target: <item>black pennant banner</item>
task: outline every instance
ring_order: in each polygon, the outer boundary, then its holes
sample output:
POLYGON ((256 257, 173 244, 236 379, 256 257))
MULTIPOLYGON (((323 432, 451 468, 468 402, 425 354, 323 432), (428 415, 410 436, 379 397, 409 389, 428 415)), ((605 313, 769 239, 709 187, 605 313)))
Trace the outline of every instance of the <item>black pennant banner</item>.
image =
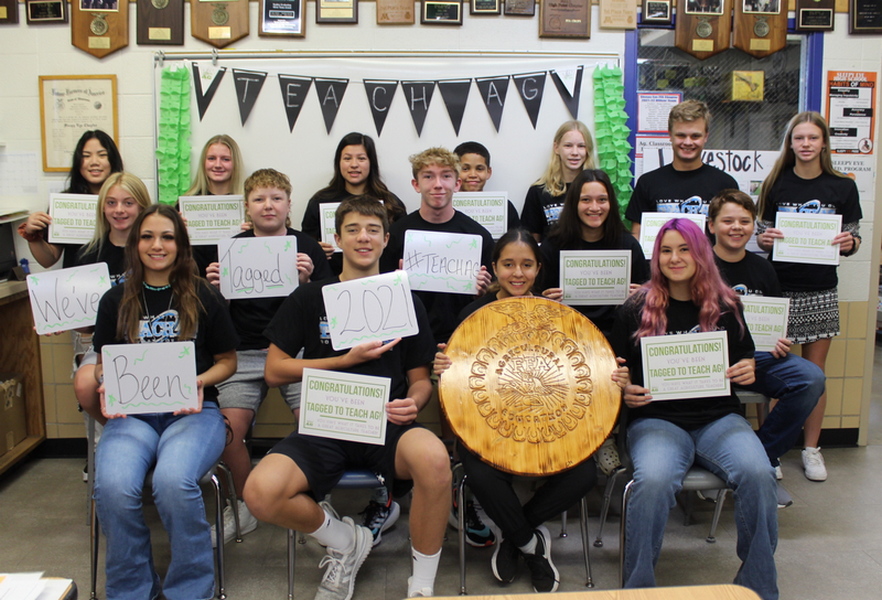
POLYGON ((263 72, 232 69, 236 91, 241 121, 243 127, 247 120, 265 81, 267 73, 263 72))
POLYGON ((516 75, 511 75, 518 93, 522 100, 531 122, 535 131, 536 127, 541 105, 546 77, 546 71, 541 72, 516 75))
POLYGON ((475 80, 489 114, 497 132, 499 131, 508 85, 509 76, 502 77, 476 78, 475 80))
POLYGON ((412 118, 419 137, 420 136, 431 102, 435 86, 435 81, 402 81, 401 84, 412 118))
POLYGON ((315 84, 327 133, 329 134, 337 115, 349 81, 348 79, 321 78, 315 78, 315 84))
POLYGON ((203 94, 202 79, 198 65, 194 62, 192 65, 194 84, 200 121, 201 121, 217 90, 221 81, 225 75, 226 67, 219 67, 212 77, 207 73, 205 74, 206 78, 211 80, 207 91, 203 94))
POLYGON ((304 103, 305 98, 311 86, 312 80, 313 79, 280 74, 278 76, 283 103, 285 109, 289 127, 289 131, 292 131, 304 103))
POLYGON ((574 119, 578 119, 578 110, 580 98, 583 73, 583 66, 578 66, 575 71, 570 70, 563 73, 563 76, 554 70, 550 71, 554 83, 561 97, 568 109, 574 119), (571 85, 572 93, 570 90, 571 85))
POLYGON ((369 80, 365 79, 364 84, 368 101, 378 136, 380 136, 387 117, 398 84, 398 80, 369 80))
POLYGON ((445 104, 447 111, 456 134, 459 135, 471 84, 471 79, 466 79, 462 80, 452 80, 438 81, 437 84, 445 104))

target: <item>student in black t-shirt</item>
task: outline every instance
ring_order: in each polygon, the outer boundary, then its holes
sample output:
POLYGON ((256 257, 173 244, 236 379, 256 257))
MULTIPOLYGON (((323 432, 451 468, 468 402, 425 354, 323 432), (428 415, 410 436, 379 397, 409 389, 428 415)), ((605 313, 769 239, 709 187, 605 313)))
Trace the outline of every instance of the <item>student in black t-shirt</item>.
MULTIPOLYGON (((232 431, 232 442, 225 447, 222 458, 231 471, 238 503, 236 508, 228 506, 224 510, 225 543, 236 536, 233 510, 238 510, 241 534, 251 533, 258 523, 241 499, 246 479, 251 471, 251 457, 245 443, 247 433, 268 390, 264 375, 264 371, 269 341, 262 333, 283 302, 285 297, 233 299, 229 304, 230 313, 241 341, 237 349, 238 370, 232 377, 218 386, 221 412, 229 423, 232 431)), ((244 183, 246 219, 253 227, 237 235, 236 239, 275 236, 291 236, 296 240, 297 251, 296 263, 300 284, 331 277, 331 272, 321 247, 309 236, 290 228, 291 184, 287 176, 273 169, 262 169, 253 173, 244 183)), ((279 385, 282 396, 296 417, 299 413, 300 384, 279 385)), ((207 267, 207 279, 216 286, 220 285, 221 273, 220 264, 216 261, 207 267)))
POLYGON ((450 504, 451 477, 448 454, 441 440, 414 421, 428 401, 432 390, 428 369, 434 355, 434 344, 426 314, 419 299, 414 295, 419 334, 386 342, 366 341, 346 351, 333 351, 322 289, 328 284, 378 275, 379 259, 389 239, 387 210, 374 198, 360 196, 343 201, 336 211, 336 241, 343 254, 343 270, 338 278, 301 285, 286 299, 264 333, 271 342, 266 363, 266 378, 269 386, 301 382, 304 368, 315 368, 391 378, 390 399, 386 405, 387 426, 385 443, 380 446, 293 433, 280 443, 255 468, 245 485, 245 500, 255 516, 265 521, 306 533, 328 548, 321 565, 328 565, 316 598, 346 600, 352 597, 356 573, 372 548, 372 532, 346 516, 342 521, 317 504, 335 486, 346 469, 367 468, 381 475, 386 485, 414 483, 410 523, 413 575, 408 581, 407 597, 432 595, 450 504), (302 349, 304 358, 296 358, 302 349))

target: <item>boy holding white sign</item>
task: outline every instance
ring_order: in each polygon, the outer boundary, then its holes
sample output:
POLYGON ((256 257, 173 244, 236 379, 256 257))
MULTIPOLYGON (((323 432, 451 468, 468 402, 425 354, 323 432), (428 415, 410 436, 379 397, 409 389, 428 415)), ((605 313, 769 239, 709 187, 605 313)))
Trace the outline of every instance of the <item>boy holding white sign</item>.
MULTIPOLYGON (((372 532, 346 517, 341 521, 317 504, 336 484, 346 469, 367 468, 379 473, 387 485, 414 483, 411 523, 413 574, 408 583, 408 596, 431 596, 450 505, 451 476, 447 452, 441 440, 414 421, 428 401, 432 390, 428 369, 434 354, 434 344, 425 311, 415 294, 413 298, 420 333, 386 342, 367 341, 345 351, 332 350, 328 311, 321 290, 337 278, 299 286, 285 301, 264 333, 271 342, 266 363, 266 378, 269 386, 301 382, 304 367, 391 378, 391 394, 386 406, 387 429, 384 446, 293 434, 275 446, 254 470, 245 485, 245 499, 254 514, 262 520, 307 533, 328 548, 321 565, 329 564, 316 596, 317 600, 349 600, 353 594, 355 575, 372 548, 372 532), (304 358, 295 358, 302 349, 304 358)), ((379 274, 379 259, 389 239, 387 210, 374 198, 362 196, 343 201, 337 210, 337 244, 343 251, 343 268, 339 282, 365 278, 379 274)))
MULTIPOLYGON (((792 341, 785 337, 780 339, 772 352, 756 352, 756 382, 744 387, 779 400, 757 432, 779 480, 783 478, 779 457, 792 448, 798 437, 804 422, 811 413, 824 391, 825 375, 818 366, 790 352, 792 341)), ((737 190, 724 190, 713 199, 709 207, 708 226, 717 239, 714 247, 715 261, 724 279, 738 294, 771 297, 782 296, 776 273, 770 262, 755 254, 746 251, 746 245, 753 235, 757 207, 748 195, 737 190)), ((783 508, 793 503, 785 489, 778 484, 778 507, 783 508)))
MULTIPOLYGON (((251 456, 245 444, 247 432, 269 389, 263 375, 270 341, 262 334, 284 300, 285 296, 236 299, 229 301, 230 314, 241 341, 237 349, 238 370, 232 377, 218 386, 221 412, 229 422, 232 430, 232 442, 225 447, 222 458, 231 471, 239 506, 224 508, 224 530, 226 543, 236 535, 233 510, 238 510, 241 535, 256 529, 257 522, 242 499, 245 482, 251 471, 251 456)), ((290 227, 291 184, 287 176, 273 169, 260 169, 249 176, 244 184, 246 218, 254 227, 233 237, 239 239, 286 236, 297 245, 296 266, 301 284, 331 277, 331 271, 322 249, 312 238, 290 227)), ((300 384, 279 386, 282 396, 296 417, 300 402, 300 384)), ((206 275, 209 282, 219 287, 222 276, 220 262, 213 262, 207 267, 206 275)))

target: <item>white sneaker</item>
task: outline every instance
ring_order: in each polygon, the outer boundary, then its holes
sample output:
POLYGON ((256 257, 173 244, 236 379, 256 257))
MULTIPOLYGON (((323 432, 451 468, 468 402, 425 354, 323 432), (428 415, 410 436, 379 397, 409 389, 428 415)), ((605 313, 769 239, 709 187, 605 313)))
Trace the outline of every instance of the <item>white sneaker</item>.
MULTIPOLYGON (((237 500, 239 516, 240 531, 243 536, 255 530, 259 521, 251 514, 243 500, 237 500)), ((223 513, 224 525, 224 543, 227 544, 236 537, 235 524, 235 516, 231 506, 227 505, 224 509, 223 513)), ((216 527, 212 524, 211 532, 212 548, 216 547, 216 527)))
POLYGON ((806 477, 810 480, 815 481, 824 481, 828 478, 824 460, 819 447, 815 448, 806 447, 802 452, 802 459, 806 477))
POLYGON ((783 480, 783 472, 781 467, 780 464, 774 467, 775 471, 775 476, 777 481, 783 480))

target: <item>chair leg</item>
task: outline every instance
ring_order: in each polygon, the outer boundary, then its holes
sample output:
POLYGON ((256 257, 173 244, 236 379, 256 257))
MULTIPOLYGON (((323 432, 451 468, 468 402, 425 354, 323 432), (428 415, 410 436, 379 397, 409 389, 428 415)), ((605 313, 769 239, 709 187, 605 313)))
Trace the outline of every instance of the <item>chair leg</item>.
POLYGON ((588 516, 587 496, 583 496, 580 502, 580 522, 582 541, 583 555, 586 571, 586 587, 590 588, 594 588, 589 552, 590 548, 589 539, 588 516))
POLYGON ((619 579, 621 587, 624 588, 625 581, 624 578, 624 558, 626 538, 627 505, 634 481, 632 479, 625 487, 623 495, 621 516, 620 531, 619 564, 619 579))
POLYGON ((726 495, 728 490, 726 488, 719 490, 716 499, 716 505, 713 516, 710 532, 706 540, 709 543, 715 543, 715 533, 722 511, 726 495))
MULTIPOLYGON (((91 587, 90 600, 97 600, 97 577, 98 563, 99 541, 100 533, 95 502, 93 498, 90 503, 90 547, 91 569, 91 587)), ((90 469, 89 475, 91 479, 93 473, 90 469)))
POLYGON ((598 548, 603 547, 603 543, 602 539, 604 526, 607 518, 611 501, 612 492, 619 476, 627 471, 624 467, 620 467, 609 476, 604 490, 602 507, 600 514, 600 523, 597 536, 593 545, 598 548))
POLYGON ((288 589, 288 600, 293 600, 294 596, 294 581, 295 559, 295 553, 296 549, 295 542, 295 532, 291 529, 287 529, 287 567, 288 589))
POLYGON ((465 559, 466 543, 465 494, 465 490, 467 479, 467 475, 463 474, 463 476, 459 483, 457 491, 457 512, 459 527, 458 535, 459 547, 460 587, 460 595, 467 595, 466 578, 466 557, 465 559))
POLYGON ((225 539, 223 517, 223 497, 221 491, 220 481, 216 473, 212 473, 210 478, 213 488, 215 500, 215 520, 216 544, 215 555, 216 561, 218 590, 217 595, 218 600, 226 600, 225 583, 224 539, 225 539))

